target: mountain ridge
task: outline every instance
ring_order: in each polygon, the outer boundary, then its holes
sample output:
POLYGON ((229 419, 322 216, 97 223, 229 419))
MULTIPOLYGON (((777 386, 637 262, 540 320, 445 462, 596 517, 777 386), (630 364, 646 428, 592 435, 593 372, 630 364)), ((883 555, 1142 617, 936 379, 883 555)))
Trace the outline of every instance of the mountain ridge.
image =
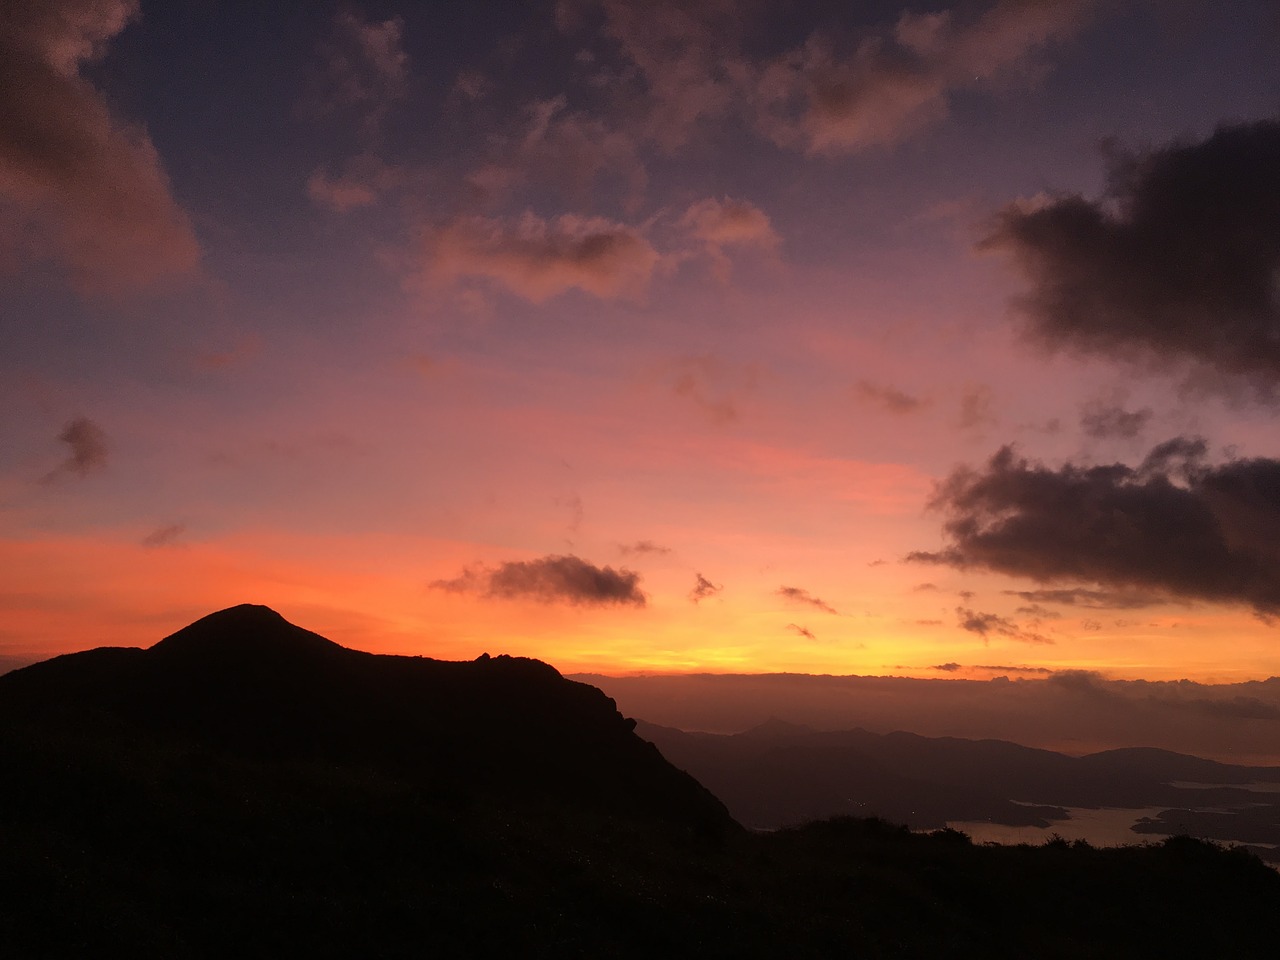
MULTIPOLYGON (((102 648, 59 657, 0 679, 0 955, 20 957, 130 956, 139 960, 212 960, 216 958, 490 956, 565 958, 919 958, 1230 957, 1270 960, 1280 931, 1280 877, 1249 854, 1184 839, 1138 848, 1102 850, 1081 844, 999 848, 973 844, 955 830, 922 835, 877 819, 838 818, 763 834, 742 830, 704 786, 672 766, 599 689, 565 679, 549 664, 499 655, 462 662, 376 655, 343 648, 257 608, 231 608, 145 648, 102 648)), ((772 727, 783 752, 796 730, 772 727)))
POLYGON ((692 778, 670 766, 652 745, 636 737, 612 701, 594 687, 568 680, 542 661, 500 655, 462 662, 373 654, 347 648, 290 623, 270 608, 242 604, 209 615, 146 648, 102 648, 62 656, 0 676, 0 719, 11 725, 34 724, 69 735, 138 736, 158 744, 196 743, 256 760, 378 763, 419 781, 428 769, 434 788, 465 792, 476 784, 505 795, 529 794, 610 806, 715 832, 737 829, 718 800, 692 778))

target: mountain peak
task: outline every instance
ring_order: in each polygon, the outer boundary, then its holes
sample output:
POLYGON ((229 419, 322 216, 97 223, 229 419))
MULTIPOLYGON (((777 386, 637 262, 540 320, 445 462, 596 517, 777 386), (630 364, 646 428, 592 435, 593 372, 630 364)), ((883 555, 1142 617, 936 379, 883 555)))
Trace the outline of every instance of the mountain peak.
POLYGON ((334 642, 291 623, 269 606, 245 603, 212 613, 166 637, 151 647, 149 652, 167 656, 193 656, 202 658, 247 655, 255 657, 292 656, 326 653, 345 649, 334 642))

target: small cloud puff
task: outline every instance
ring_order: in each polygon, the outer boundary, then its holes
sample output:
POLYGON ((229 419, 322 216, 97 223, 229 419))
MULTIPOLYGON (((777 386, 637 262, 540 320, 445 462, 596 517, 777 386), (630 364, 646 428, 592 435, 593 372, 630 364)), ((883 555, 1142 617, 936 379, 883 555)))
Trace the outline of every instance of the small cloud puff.
POLYGON ((831 614, 838 614, 837 610, 823 600, 811 594, 805 589, 789 586, 782 586, 775 592, 780 596, 791 602, 813 607, 823 612, 831 614))
POLYGON ((453 593, 468 593, 487 598, 512 599, 528 598, 545 603, 565 603, 577 606, 605 606, 616 605, 645 606, 647 599, 639 587, 640 575, 626 569, 616 570, 609 566, 598 567, 574 555, 544 556, 530 561, 508 561, 493 567, 466 568, 457 578, 432 581, 431 587, 453 593))
POLYGON ((718 585, 705 578, 700 572, 695 574, 695 584, 689 595, 690 601, 696 604, 702 600, 720 593, 723 589, 723 585, 718 585))
POLYGON ((467 278, 491 281, 526 299, 538 303, 576 288, 602 299, 637 298, 644 293, 661 256, 636 229, 604 218, 566 214, 547 220, 529 211, 515 219, 463 217, 437 230, 428 243, 428 275, 444 282, 467 278))
POLYGON ((65 474, 70 474, 83 478, 106 467, 108 451, 105 432, 93 421, 84 417, 79 417, 67 423, 57 439, 70 449, 65 460, 42 478, 42 482, 50 482, 65 474))

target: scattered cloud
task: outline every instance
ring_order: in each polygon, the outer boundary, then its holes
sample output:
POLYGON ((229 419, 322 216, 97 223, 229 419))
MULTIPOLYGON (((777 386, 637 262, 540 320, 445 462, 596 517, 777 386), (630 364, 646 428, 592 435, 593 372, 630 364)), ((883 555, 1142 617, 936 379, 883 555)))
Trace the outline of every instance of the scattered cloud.
POLYGON ((974 665, 974 669, 990 671, 997 671, 1003 673, 1015 673, 1048 675, 1055 672, 1049 668, 1006 665, 974 665))
POLYGON ((1033 617, 1041 620, 1048 619, 1061 619, 1061 614, 1056 611, 1045 607, 1037 603, 1033 603, 1029 605, 1017 607, 1015 613, 1025 616, 1033 617))
POLYGON ((998 0, 977 18, 966 22, 951 12, 903 13, 892 27, 859 40, 851 49, 841 49, 833 37, 817 32, 804 45, 762 66, 753 76, 750 98, 759 131, 778 144, 814 154, 836 155, 895 144, 948 116, 950 101, 957 92, 1033 75, 1037 56, 1054 42, 1071 38, 1086 22, 1093 3, 1088 0, 998 0))
POLYGON ((702 600, 720 593, 724 586, 715 584, 698 572, 695 576, 695 584, 689 595, 690 601, 696 604, 702 600))
POLYGON ((982 246, 1009 252, 1030 286, 1018 303, 1031 339, 1042 344, 1086 355, 1124 358, 1157 367, 1188 366, 1198 371, 1195 386, 1230 393, 1247 386, 1258 399, 1276 401, 1280 387, 1280 299, 1276 294, 1276 278, 1280 273, 1280 120, 1267 120, 1245 125, 1223 126, 1203 142, 1170 145, 1141 156, 1121 155, 1112 160, 1107 194, 1098 201, 1065 195, 1017 203, 1003 210, 982 246))
POLYGON ((0 252, 15 262, 52 259, 66 266, 80 292, 118 296, 195 270, 200 250, 187 217, 175 200, 156 149, 144 131, 115 115, 107 100, 82 74, 84 67, 102 56, 110 43, 138 14, 137 0, 34 0, 7 6, 0 35, 0 197, 6 229, 0 232, 0 252))
POLYGON ((69 474, 83 478, 104 469, 107 463, 108 449, 105 432, 93 421, 83 416, 68 422, 57 438, 70 449, 65 460, 42 478, 42 482, 51 482, 63 475, 69 474))
POLYGON ((1152 409, 1146 408, 1135 411, 1129 411, 1119 406, 1093 401, 1082 408, 1080 422, 1081 429, 1088 436, 1095 439, 1135 439, 1141 434, 1154 415, 1152 409))
POLYGON ((916 413, 928 406, 926 401, 891 386, 876 384, 862 379, 854 387, 854 395, 861 402, 867 405, 874 406, 889 413, 901 415, 916 413))
POLYGON ((602 218, 566 214, 547 220, 529 212, 512 220, 465 216, 435 230, 428 243, 428 273, 433 279, 446 282, 461 279, 489 280, 532 302, 541 302, 575 288, 603 299, 623 297, 637 298, 643 294, 661 257, 636 229, 602 218))
POLYGON ((565 33, 579 34, 601 14, 603 36, 612 51, 585 51, 579 62, 590 70, 589 84, 614 91, 615 109, 635 138, 670 154, 688 143, 702 127, 734 117, 744 117, 756 132, 778 145, 812 154, 837 155, 896 144, 945 118, 956 93, 973 89, 996 90, 1036 79, 1050 45, 1072 38, 1088 20, 1095 0, 997 0, 971 17, 952 13, 902 14, 895 23, 847 42, 833 30, 815 31, 804 44, 772 57, 753 56, 744 40, 748 28, 756 24, 757 5, 720 0, 651 0, 559 0, 556 21, 565 33))
POLYGON ((1137 469, 1123 464, 1080 466, 1068 463, 1056 469, 1018 457, 1010 446, 1003 447, 980 471, 962 467, 940 484, 930 506, 945 515, 943 530, 952 543, 941 552, 913 552, 908 560, 946 564, 961 569, 985 569, 1051 584, 1064 581, 1099 585, 1098 595, 1081 589, 1020 594, 1060 603, 1110 603, 1116 592, 1245 604, 1264 617, 1280 614, 1280 461, 1260 458, 1231 460, 1215 466, 1206 464, 1204 441, 1180 437, 1155 447, 1137 469))
POLYGON ((152 548, 173 545, 186 531, 185 525, 174 523, 170 523, 159 527, 147 535, 140 541, 143 546, 152 548))
POLYGON ((1038 644, 1054 644, 1053 640, 1038 634, 1024 630, 1011 620, 993 613, 980 613, 968 608, 956 607, 959 628, 980 635, 986 643, 992 634, 1022 642, 1038 644))
POLYGON ((587 21, 586 10, 597 6, 603 13, 603 34, 615 44, 626 65, 619 73, 599 77, 625 99, 624 108, 635 116, 637 134, 669 153, 686 144, 698 126, 710 119, 722 117, 731 109, 739 92, 744 65, 739 51, 744 20, 742 5, 728 0, 644 0, 559 0, 556 17, 563 31, 576 32, 587 21))
POLYGON ((996 424, 999 420, 994 411, 994 397, 992 389, 984 384, 967 388, 960 398, 960 408, 957 422, 960 429, 975 429, 996 424))
POLYGON ((739 394, 754 390, 757 374, 754 367, 736 368, 711 355, 701 355, 680 358, 670 366, 670 387, 674 394, 691 402, 702 409, 713 423, 720 425, 731 423, 739 418, 739 394))
POLYGON ((615 178, 621 184, 628 209, 640 204, 648 183, 648 174, 639 156, 635 136, 613 127, 608 120, 569 108, 567 98, 561 95, 525 104, 515 125, 515 134, 494 140, 495 157, 468 173, 466 182, 481 202, 497 202, 524 184, 554 185, 578 203, 587 201, 591 187, 603 178, 615 178))
POLYGON ((636 541, 630 544, 619 544, 619 552, 624 556, 647 555, 666 555, 672 553, 672 549, 658 544, 648 539, 636 541))
POLYGON ((812 595, 805 589, 789 586, 782 586, 775 592, 789 602, 810 606, 828 614, 838 614, 837 610, 821 599, 812 595))
POLYGON ((348 8, 339 12, 335 19, 332 39, 322 51, 327 66, 330 106, 354 109, 360 112, 367 130, 376 130, 393 104, 406 96, 409 73, 409 58, 403 47, 404 20, 398 16, 382 21, 364 20, 356 10, 348 8))
POLYGON ((332 175, 327 168, 317 168, 308 179, 306 187, 308 197, 316 205, 340 214, 376 204, 387 192, 403 185, 409 179, 406 171, 386 164, 372 154, 362 154, 346 163, 342 174, 332 175))
POLYGON ((932 666, 931 669, 943 672, 955 672, 961 670, 962 668, 960 664, 955 662, 949 662, 932 666))
POLYGON ((431 587, 449 592, 473 594, 485 598, 514 599, 527 598, 546 603, 565 603, 578 606, 645 605, 648 600, 639 587, 640 575, 627 569, 616 570, 609 566, 598 567, 574 555, 551 555, 528 561, 510 561, 494 566, 468 567, 457 578, 432 581, 431 587))
POLYGON ((224 370, 244 364, 259 354, 263 347, 263 338, 254 332, 240 337, 228 347, 207 350, 199 354, 194 360, 194 364, 199 370, 210 371, 224 370))
POLYGON ((793 623, 787 624, 787 629, 791 630, 800 636, 812 640, 816 639, 814 633, 806 627, 793 623))
POLYGON ((482 99, 492 91, 494 85, 492 80, 479 70, 473 69, 463 69, 456 76, 452 90, 455 95, 473 101, 482 99))
POLYGON ((726 251, 730 249, 752 249, 769 254, 776 254, 780 241, 767 214, 748 201, 726 198, 709 198, 691 204, 678 222, 678 226, 700 245, 711 259, 716 276, 727 283, 733 265, 726 251))
POLYGON ((1162 604, 1168 602, 1165 598, 1153 594, 1126 590, 1105 590, 1082 588, 1066 588, 1062 589, 1041 589, 1026 591, 1004 590, 1005 595, 1015 596, 1034 604, 1045 602, 1099 609, 1138 609, 1162 604))
POLYGON ((568 529, 571 534, 577 533, 585 516, 585 510, 583 502, 580 496, 575 493, 567 496, 555 498, 554 503, 557 507, 564 507, 569 512, 568 529))

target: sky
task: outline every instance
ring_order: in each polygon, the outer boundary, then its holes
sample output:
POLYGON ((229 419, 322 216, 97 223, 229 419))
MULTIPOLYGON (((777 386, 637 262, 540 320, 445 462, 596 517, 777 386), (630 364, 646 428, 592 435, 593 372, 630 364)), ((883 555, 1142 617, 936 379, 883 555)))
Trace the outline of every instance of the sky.
POLYGON ((496 652, 539 657, 564 671, 858 674, 967 679, 1028 675, 1237 683, 1280 674, 1280 10, 1271 0, 1031 0, 804 2, 709 0, 229 4, 200 0, 16 0, 0 14, 0 665, 101 645, 147 645, 216 608, 258 602, 349 647, 460 660, 496 652))

